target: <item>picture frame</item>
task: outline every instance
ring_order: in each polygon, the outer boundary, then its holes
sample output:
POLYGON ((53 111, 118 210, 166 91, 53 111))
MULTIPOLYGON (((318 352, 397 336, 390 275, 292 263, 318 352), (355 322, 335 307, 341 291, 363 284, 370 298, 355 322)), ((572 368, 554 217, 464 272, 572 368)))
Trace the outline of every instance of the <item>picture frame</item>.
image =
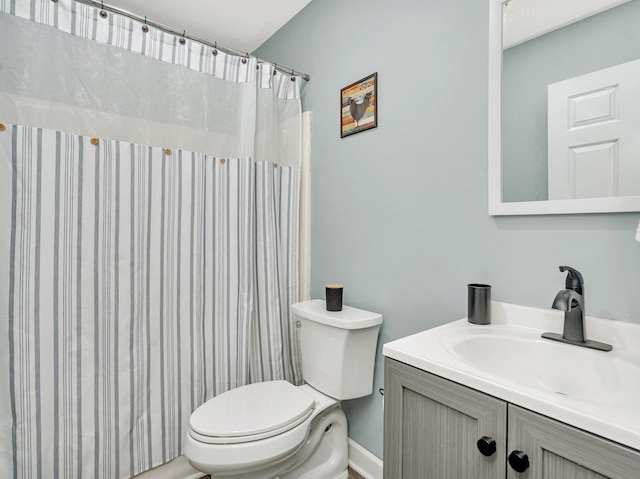
POLYGON ((378 73, 375 72, 345 87, 340 90, 340 136, 342 138, 377 127, 378 125, 377 105, 378 101, 377 87, 378 81, 378 73))

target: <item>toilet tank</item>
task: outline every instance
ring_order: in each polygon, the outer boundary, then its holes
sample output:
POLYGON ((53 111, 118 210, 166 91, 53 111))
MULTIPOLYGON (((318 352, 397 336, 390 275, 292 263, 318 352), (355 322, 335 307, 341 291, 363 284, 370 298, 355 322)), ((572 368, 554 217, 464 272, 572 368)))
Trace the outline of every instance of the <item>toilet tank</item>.
POLYGON ((371 394, 373 389, 373 375, 378 334, 382 320, 382 315, 346 306, 339 312, 326 311, 325 300, 309 300, 292 305, 292 310, 300 324, 300 336, 303 376, 304 380, 314 388, 327 395, 339 400, 353 399, 371 394))

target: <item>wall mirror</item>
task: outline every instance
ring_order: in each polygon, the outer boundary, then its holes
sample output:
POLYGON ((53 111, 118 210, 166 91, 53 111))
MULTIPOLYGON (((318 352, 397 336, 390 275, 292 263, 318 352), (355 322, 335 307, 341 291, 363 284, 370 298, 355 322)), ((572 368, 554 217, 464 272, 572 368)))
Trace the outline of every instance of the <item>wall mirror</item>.
POLYGON ((640 211, 640 0, 491 0, 489 58, 489 215, 505 215, 591 213, 640 211))

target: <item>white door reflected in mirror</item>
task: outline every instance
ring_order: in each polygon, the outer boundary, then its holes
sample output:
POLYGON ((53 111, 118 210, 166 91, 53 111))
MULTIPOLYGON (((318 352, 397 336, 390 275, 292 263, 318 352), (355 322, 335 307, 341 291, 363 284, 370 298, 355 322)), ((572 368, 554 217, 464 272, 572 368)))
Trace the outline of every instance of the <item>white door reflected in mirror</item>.
POLYGON ((549 85, 548 92, 548 191, 550 200, 640 195, 640 59, 549 85))

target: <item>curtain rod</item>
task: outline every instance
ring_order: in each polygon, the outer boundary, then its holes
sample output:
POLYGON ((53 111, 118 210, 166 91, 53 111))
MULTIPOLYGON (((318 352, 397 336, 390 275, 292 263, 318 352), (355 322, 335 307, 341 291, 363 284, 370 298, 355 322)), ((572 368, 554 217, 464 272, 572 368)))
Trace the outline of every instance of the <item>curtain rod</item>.
MULTIPOLYGON (((179 30, 159 22, 151 20, 145 16, 141 16, 105 3, 101 1, 91 0, 74 0, 78 3, 96 7, 106 11, 118 14, 171 34, 185 38, 232 55, 241 56, 249 56, 249 52, 243 52, 221 45, 216 42, 211 42, 205 39, 189 34, 184 30, 179 30)), ((274 68, 282 73, 299 76, 306 81, 310 81, 310 75, 269 62, 256 57, 258 63, 269 63, 274 65, 274 68)), ((51 0, 55 2, 58 0, 51 0)))

